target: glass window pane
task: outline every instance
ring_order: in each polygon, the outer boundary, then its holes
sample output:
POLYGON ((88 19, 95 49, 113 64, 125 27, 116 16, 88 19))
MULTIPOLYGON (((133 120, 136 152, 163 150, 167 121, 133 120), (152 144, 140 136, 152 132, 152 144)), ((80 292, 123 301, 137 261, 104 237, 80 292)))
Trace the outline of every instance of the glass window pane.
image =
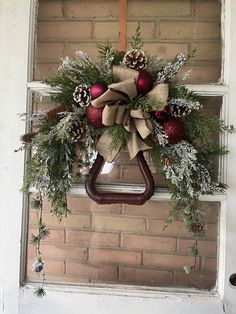
MULTIPOLYGON (((194 266, 194 258, 190 253, 189 248, 193 246, 195 242, 188 232, 186 232, 182 219, 173 223, 165 231, 161 231, 165 224, 165 220, 171 208, 170 202, 164 201, 149 201, 144 206, 124 205, 119 204, 113 205, 99 205, 87 198, 82 198, 75 196, 69 196, 68 200, 71 214, 60 223, 51 213, 49 204, 45 201, 43 219, 50 229, 50 237, 41 243, 41 251, 44 262, 47 282, 76 283, 87 283, 136 285, 158 287, 191 287, 201 289, 213 289, 216 283, 217 261, 217 247, 218 225, 219 203, 205 202, 201 204, 206 210, 208 222, 207 234, 205 238, 198 243, 199 253, 194 270, 189 274, 184 274, 183 265, 194 266)), ((33 246, 28 245, 28 267, 27 278, 30 282, 39 280, 39 276, 31 270, 35 252, 33 246)), ((34 209, 30 209, 29 235, 36 232, 35 226, 37 222, 37 213, 34 209)))
MULTIPOLYGON (((221 65, 221 51, 220 2, 216 0, 189 0, 185 1, 179 0, 129 0, 127 11, 128 42, 134 33, 137 23, 141 22, 144 49, 155 55, 169 59, 173 58, 177 53, 197 49, 196 55, 191 64, 192 71, 188 83, 211 83, 216 82, 220 79, 221 65)), ((97 43, 109 41, 116 47, 118 42, 118 23, 119 19, 118 12, 118 0, 63 1, 51 0, 39 0, 39 7, 34 80, 42 80, 57 70, 58 59, 66 55, 73 57, 76 50, 84 50, 94 58, 97 54, 97 43)))
MULTIPOLYGON (((217 273, 218 221, 220 204, 216 202, 203 202, 202 207, 206 211, 208 224, 206 236, 198 242, 199 253, 194 270, 188 276, 183 270, 183 266, 193 266, 195 262, 189 248, 193 247, 195 241, 190 233, 186 231, 182 217, 163 231, 166 220, 171 209, 171 201, 148 201, 142 206, 120 204, 106 205, 99 205, 86 197, 80 197, 76 195, 68 195, 68 202, 71 213, 68 217, 59 222, 57 218, 52 216, 50 204, 45 198, 44 202, 43 219, 50 231, 50 237, 41 242, 41 254, 44 262, 47 282, 73 283, 77 284, 84 283, 138 285, 152 287, 177 287, 205 289, 213 289, 216 283, 217 273)), ((126 153, 122 153, 116 161, 111 171, 100 175, 99 183, 106 184, 131 184, 142 185, 142 177, 138 176, 137 166, 134 161, 127 162, 126 153)), ((36 93, 33 97, 33 111, 51 109, 52 105, 48 96, 43 96, 36 93)), ((205 111, 206 115, 219 115, 222 101, 221 97, 209 97, 205 111)), ((27 278, 30 282, 40 280, 38 275, 31 270, 35 255, 35 248, 29 243, 28 248, 28 262, 27 278)), ((38 212, 30 206, 29 215, 29 240, 32 234, 37 234, 37 227, 38 212)), ((157 171, 154 175, 157 186, 164 186, 164 180, 157 171)), ((218 135, 214 140, 218 141, 218 135)))

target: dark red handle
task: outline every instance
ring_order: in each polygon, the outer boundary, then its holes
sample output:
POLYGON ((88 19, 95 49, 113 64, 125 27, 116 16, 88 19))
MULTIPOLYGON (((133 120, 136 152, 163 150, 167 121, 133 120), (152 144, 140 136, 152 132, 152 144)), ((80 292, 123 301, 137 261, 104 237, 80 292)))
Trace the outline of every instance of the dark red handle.
POLYGON ((149 200, 154 193, 155 189, 154 181, 151 172, 143 155, 142 150, 136 156, 138 163, 139 168, 143 176, 145 184, 145 191, 142 193, 125 193, 103 192, 98 192, 96 188, 96 180, 102 166, 104 162, 104 158, 98 154, 96 159, 90 171, 90 175, 85 182, 85 187, 87 195, 92 199, 99 204, 111 204, 122 203, 129 204, 140 205, 144 204, 147 200, 149 200))

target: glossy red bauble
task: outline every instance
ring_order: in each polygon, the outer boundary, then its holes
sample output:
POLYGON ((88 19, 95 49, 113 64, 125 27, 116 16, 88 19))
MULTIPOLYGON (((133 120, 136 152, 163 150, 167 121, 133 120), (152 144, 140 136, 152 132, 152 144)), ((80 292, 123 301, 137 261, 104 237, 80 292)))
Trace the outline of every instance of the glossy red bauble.
POLYGON ((137 88, 138 94, 144 95, 150 91, 152 89, 153 85, 153 79, 150 73, 147 71, 143 69, 139 71, 139 75, 137 81, 137 88))
POLYGON ((158 111, 154 111, 153 114, 156 120, 160 122, 165 120, 168 119, 169 115, 170 117, 170 111, 169 106, 165 106, 163 110, 158 111))
POLYGON ((92 125, 96 128, 102 128, 105 126, 102 123, 102 118, 103 108, 97 108, 91 105, 91 104, 87 107, 86 114, 86 115, 88 123, 92 125))
POLYGON ((106 84, 104 83, 99 83, 92 85, 89 90, 90 91, 91 99, 93 100, 99 97, 104 93, 105 93, 108 88, 106 84))
POLYGON ((166 133, 168 136, 168 143, 171 144, 176 144, 182 140, 184 140, 183 139, 185 135, 184 125, 183 124, 179 119, 172 118, 163 123, 163 128, 166 133))

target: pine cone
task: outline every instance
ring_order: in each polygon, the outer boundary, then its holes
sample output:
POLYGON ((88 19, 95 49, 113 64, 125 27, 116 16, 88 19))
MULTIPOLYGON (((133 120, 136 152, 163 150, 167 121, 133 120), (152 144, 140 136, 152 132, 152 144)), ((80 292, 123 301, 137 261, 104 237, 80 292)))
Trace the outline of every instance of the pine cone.
POLYGON ((143 69, 145 68, 147 63, 147 59, 144 52, 134 49, 132 50, 127 52, 124 57, 123 61, 126 66, 126 67, 137 70, 143 69))
POLYGON ((27 143, 31 143, 33 138, 35 135, 35 133, 27 133, 23 135, 20 137, 20 138, 22 142, 27 143))
POLYGON ((65 112, 73 112, 73 108, 72 105, 62 104, 50 110, 45 114, 44 119, 46 121, 51 124, 56 124, 61 118, 60 113, 65 112))
POLYGON ((74 143, 80 140, 80 141, 84 141, 86 136, 86 126, 85 124, 80 122, 81 121, 74 121, 71 125, 69 129, 69 138, 72 143, 74 143))
POLYGON ((191 231, 196 234, 200 233, 203 229, 203 224, 200 222, 193 222, 191 225, 191 231))
POLYGON ((80 105, 82 107, 87 107, 91 101, 91 97, 88 86, 84 84, 82 85, 78 85, 75 89, 74 94, 73 92, 73 97, 74 101, 80 105))
POLYGON ((167 157, 166 157, 163 162, 166 167, 171 166, 173 162, 171 158, 167 157))
POLYGON ((171 115, 176 118, 185 116, 189 114, 192 110, 192 109, 185 104, 177 100, 175 101, 174 101, 169 104, 170 110, 171 115))

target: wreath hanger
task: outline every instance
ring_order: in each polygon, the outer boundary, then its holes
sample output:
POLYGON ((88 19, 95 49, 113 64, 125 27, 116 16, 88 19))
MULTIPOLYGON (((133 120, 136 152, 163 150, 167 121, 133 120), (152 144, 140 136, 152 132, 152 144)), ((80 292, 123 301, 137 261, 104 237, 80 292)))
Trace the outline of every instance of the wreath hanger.
POLYGON ((141 150, 136 156, 138 162, 138 166, 142 175, 144 179, 145 185, 145 191, 142 193, 128 193, 120 192, 122 193, 108 192, 99 192, 96 187, 96 181, 102 167, 105 161, 103 157, 98 154, 96 159, 90 171, 90 176, 86 179, 85 186, 86 192, 90 198, 99 204, 110 204, 123 203, 128 204, 141 205, 145 203, 154 194, 155 188, 153 177, 141 150))

